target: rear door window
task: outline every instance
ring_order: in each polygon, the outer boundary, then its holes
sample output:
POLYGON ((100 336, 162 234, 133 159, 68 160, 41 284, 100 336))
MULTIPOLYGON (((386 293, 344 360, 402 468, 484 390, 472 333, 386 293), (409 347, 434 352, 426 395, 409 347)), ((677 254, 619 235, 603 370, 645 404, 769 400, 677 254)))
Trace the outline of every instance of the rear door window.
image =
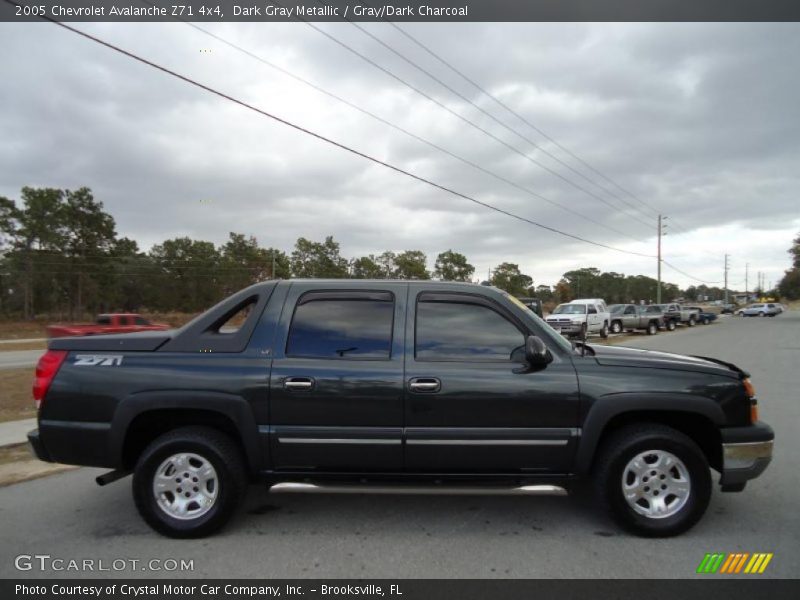
POLYGON ((298 301, 290 327, 285 355, 295 357, 338 359, 390 359, 391 352, 394 306, 394 298, 390 292, 361 294, 335 293, 307 294, 298 301))

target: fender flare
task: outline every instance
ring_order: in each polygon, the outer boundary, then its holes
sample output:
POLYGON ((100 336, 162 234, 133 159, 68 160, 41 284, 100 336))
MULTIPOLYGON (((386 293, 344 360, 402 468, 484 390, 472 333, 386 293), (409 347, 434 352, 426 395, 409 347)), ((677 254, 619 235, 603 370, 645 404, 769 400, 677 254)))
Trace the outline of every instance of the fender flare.
POLYGON ((575 460, 575 472, 581 476, 589 473, 601 437, 607 425, 613 418, 628 413, 653 411, 690 414, 705 417, 718 427, 725 424, 725 416, 720 406, 710 398, 688 394, 663 393, 645 394, 634 392, 608 394, 599 398, 593 403, 584 420, 575 460))
POLYGON ((232 394, 195 390, 171 390, 167 391, 149 391, 132 394, 121 401, 113 416, 109 438, 111 447, 109 449, 114 462, 121 465, 123 461, 123 449, 129 427, 135 418, 148 412, 160 410, 200 410, 217 413, 229 419, 235 426, 250 469, 254 473, 262 470, 264 461, 258 433, 258 427, 249 404, 243 397, 232 394))

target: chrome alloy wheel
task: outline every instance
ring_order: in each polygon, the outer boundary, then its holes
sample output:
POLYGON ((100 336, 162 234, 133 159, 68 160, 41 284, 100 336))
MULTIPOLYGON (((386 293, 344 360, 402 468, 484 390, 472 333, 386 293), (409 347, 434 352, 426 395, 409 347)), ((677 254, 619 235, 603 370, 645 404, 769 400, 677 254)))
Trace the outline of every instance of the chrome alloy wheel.
POLYGON ((627 463, 622 475, 622 492, 628 504, 635 512, 646 517, 656 519, 666 518, 675 515, 684 507, 691 493, 691 482, 687 468, 677 456, 664 450, 650 450, 640 453, 627 463))
POLYGON ((160 509, 171 517, 182 520, 195 519, 207 513, 215 504, 218 494, 219 485, 217 473, 210 461, 197 454, 191 453, 177 453, 164 460, 155 472, 153 479, 153 493, 160 509))

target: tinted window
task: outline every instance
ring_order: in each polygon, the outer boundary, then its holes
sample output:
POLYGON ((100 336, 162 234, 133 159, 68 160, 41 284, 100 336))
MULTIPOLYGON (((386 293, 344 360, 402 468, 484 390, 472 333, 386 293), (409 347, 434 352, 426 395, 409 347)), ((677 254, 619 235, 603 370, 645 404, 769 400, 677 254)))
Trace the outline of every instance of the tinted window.
POLYGON ((588 314, 597 314, 597 310, 594 305, 590 305, 588 308, 588 314))
POLYGON ((636 310, 635 307, 631 306, 627 306, 625 310, 625 314, 635 314, 636 310))
POLYGON ((137 325, 141 325, 143 326, 150 325, 149 321, 140 316, 136 316, 135 318, 134 316, 134 323, 137 325))
POLYGON ((491 308, 475 304, 452 302, 419 302, 417 306, 415 352, 417 360, 498 360, 509 361, 513 351, 524 345, 524 336, 512 323, 491 308))
POLYGON ((96 324, 101 325, 111 325, 111 320, 110 316, 104 315, 100 315, 96 320, 96 324))
POLYGON ((291 356, 323 358, 390 358, 394 303, 390 295, 386 294, 387 300, 360 299, 356 297, 312 300, 299 304, 295 310, 287 344, 286 354, 291 356))

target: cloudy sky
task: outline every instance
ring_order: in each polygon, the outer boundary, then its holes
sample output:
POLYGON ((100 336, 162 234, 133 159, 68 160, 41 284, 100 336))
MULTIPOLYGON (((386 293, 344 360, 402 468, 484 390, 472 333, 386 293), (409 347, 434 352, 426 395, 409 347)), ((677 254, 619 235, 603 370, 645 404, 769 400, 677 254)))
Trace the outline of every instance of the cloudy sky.
MULTIPOLYGON (((655 254, 656 212, 669 216, 664 258, 690 276, 709 282, 722 281, 723 254, 731 254, 730 286, 743 288, 745 264, 749 262, 751 288, 758 270, 775 283, 789 263, 786 250, 800 226, 800 27, 796 24, 410 24, 401 27, 547 135, 543 137, 387 23, 361 27, 457 91, 466 101, 349 23, 316 25, 419 90, 415 91, 305 24, 204 24, 219 40, 184 24, 76 24, 81 29, 253 105, 443 185, 526 218, 608 246, 647 255, 655 254), (265 60, 464 159, 460 161, 257 60, 265 60), (565 147, 596 169, 591 170, 561 149, 565 147)), ((347 257, 390 250, 423 249, 432 268, 436 253, 450 248, 465 253, 481 277, 501 261, 516 262, 539 283, 552 284, 568 269, 592 266, 624 273, 655 275, 657 261, 578 242, 491 211, 371 163, 136 62, 52 24, 0 24, 0 81, 0 194, 17 199, 21 186, 90 187, 116 219, 119 233, 137 239, 144 248, 170 237, 186 235, 221 243, 231 230, 256 236, 261 244, 291 249, 297 237, 335 236, 347 257)), ((684 286, 699 282, 665 267, 664 278, 684 286)))

